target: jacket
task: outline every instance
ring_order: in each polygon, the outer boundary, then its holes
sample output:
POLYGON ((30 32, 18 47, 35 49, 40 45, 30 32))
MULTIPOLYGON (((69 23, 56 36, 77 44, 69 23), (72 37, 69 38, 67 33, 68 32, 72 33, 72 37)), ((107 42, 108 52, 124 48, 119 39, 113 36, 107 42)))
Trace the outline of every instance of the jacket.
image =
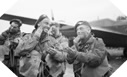
POLYGON ((79 77, 80 77, 81 74, 81 77, 101 77, 105 75, 103 74, 105 74, 110 70, 110 66, 107 59, 107 52, 105 46, 105 44, 104 44, 102 39, 93 37, 92 35, 84 44, 83 40, 80 44, 76 44, 74 47, 73 45, 73 49, 75 49, 77 53, 76 52, 76 56, 75 60, 73 57, 73 59, 69 58, 68 61, 69 63, 73 63, 74 69, 74 73, 79 72, 78 76, 79 74, 79 77))
POLYGON ((60 36, 54 39, 56 40, 53 41, 56 41, 56 45, 54 45, 56 50, 57 50, 56 54, 53 56, 48 54, 46 57, 46 61, 48 66, 49 67, 51 76, 55 77, 59 77, 59 76, 64 74, 66 69, 66 57, 67 53, 65 52, 64 51, 65 46, 68 46, 68 41, 66 37, 65 39, 65 37, 61 35, 62 36, 60 36))

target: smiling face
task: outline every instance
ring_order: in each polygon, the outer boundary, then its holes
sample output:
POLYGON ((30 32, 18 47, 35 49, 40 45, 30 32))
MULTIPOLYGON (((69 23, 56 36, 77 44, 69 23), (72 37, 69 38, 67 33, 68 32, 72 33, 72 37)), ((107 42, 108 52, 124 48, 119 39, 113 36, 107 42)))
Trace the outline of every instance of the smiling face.
POLYGON ((37 26, 43 26, 43 31, 47 33, 50 27, 50 22, 49 18, 45 18, 37 24, 39 25, 37 26))
POLYGON ((91 32, 90 26, 89 28, 87 25, 79 25, 76 30, 77 30, 77 36, 81 38, 82 39, 83 38, 87 38, 91 32))
POLYGON ((12 25, 10 27, 10 31, 13 32, 18 32, 20 28, 18 23, 14 22, 13 22, 9 25, 12 25))
POLYGON ((59 35, 59 26, 53 25, 51 27, 51 34, 56 35, 56 36, 59 35))

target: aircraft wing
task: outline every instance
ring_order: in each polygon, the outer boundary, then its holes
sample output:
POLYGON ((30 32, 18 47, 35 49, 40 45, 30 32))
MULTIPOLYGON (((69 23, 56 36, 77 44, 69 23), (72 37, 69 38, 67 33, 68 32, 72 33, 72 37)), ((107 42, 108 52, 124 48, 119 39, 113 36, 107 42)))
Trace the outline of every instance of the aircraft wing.
POLYGON ((0 19, 9 21, 13 19, 20 19, 24 24, 33 25, 34 25, 37 19, 30 18, 24 17, 13 15, 7 14, 3 14, 0 18, 0 19))
MULTIPOLYGON (((107 46, 118 47, 126 47, 127 45, 127 33, 122 31, 122 30, 123 29, 119 30, 118 31, 119 27, 117 28, 117 26, 122 26, 124 25, 119 24, 118 23, 116 27, 115 25, 112 29, 111 26, 103 27, 92 26, 92 31, 95 35, 96 36, 102 38, 107 46), (115 26, 116 28, 114 28, 115 26)), ((33 26, 35 23, 37 19, 30 18, 19 16, 12 15, 8 14, 3 14, 0 18, 1 20, 5 20, 10 21, 12 19, 16 19, 14 18, 22 20, 23 22, 23 24, 27 24, 33 26)), ((75 29, 74 31, 74 26, 69 25, 65 23, 60 23, 60 25, 62 25, 60 30, 63 34, 64 35, 67 37, 72 37, 76 36, 75 29)), ((126 25, 124 24, 125 27, 126 25)))
MULTIPOLYGON (((0 18, 0 19, 9 21, 13 19, 19 19, 24 23, 22 24, 34 25, 37 19, 30 18, 26 17, 19 16, 8 14, 3 14, 0 18)), ((93 32, 95 30, 107 32, 116 34, 127 35, 127 33, 124 32, 124 33, 121 31, 117 31, 119 30, 113 29, 113 27, 112 26, 108 27, 102 27, 94 26, 96 27, 92 26, 93 32), (110 27, 111 27, 111 28, 110 29, 110 27)), ((74 32, 75 34, 74 30, 74 27, 65 23, 64 25, 64 23, 60 23, 61 27, 61 32, 62 30, 63 34, 67 35, 66 34, 70 35, 67 33, 73 34, 70 36, 75 35, 74 32), (63 31, 64 31, 64 32, 63 33, 63 31)), ((118 26, 120 25, 119 23, 118 26)))

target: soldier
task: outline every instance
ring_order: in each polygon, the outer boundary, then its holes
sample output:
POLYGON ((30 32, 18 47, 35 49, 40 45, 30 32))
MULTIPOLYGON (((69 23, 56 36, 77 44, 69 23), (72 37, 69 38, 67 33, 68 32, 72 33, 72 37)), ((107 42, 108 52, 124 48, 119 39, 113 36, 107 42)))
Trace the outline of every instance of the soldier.
POLYGON ((21 34, 20 28, 22 24, 22 21, 18 19, 13 19, 10 21, 10 25, 9 29, 5 30, 7 31, 2 32, 2 34, 0 36, 0 60, 3 61, 4 60, 4 56, 7 55, 9 55, 10 48, 9 47, 14 40, 16 38, 20 36, 21 34))
POLYGON ((109 63, 108 64, 107 55, 107 51, 104 43, 102 39, 100 38, 95 38, 95 37, 91 35, 91 28, 90 24, 86 21, 79 21, 75 26, 75 30, 77 34, 77 36, 74 40, 74 46, 71 48, 66 48, 66 50, 68 53, 67 58, 68 56, 68 61, 71 65, 72 62, 73 64, 74 73, 75 77, 109 77, 110 73, 110 69, 111 67, 109 63))
POLYGON ((37 21, 36 20, 35 26, 35 30, 34 28, 33 33, 31 33, 27 34, 22 37, 17 39, 18 41, 18 45, 16 49, 15 50, 15 55, 17 55, 21 56, 20 61, 20 65, 19 70, 20 74, 26 77, 37 77, 38 75, 38 74, 42 73, 43 69, 43 65, 40 65, 44 62, 41 60, 43 57, 43 52, 44 54, 43 48, 44 50, 44 43, 48 41, 46 40, 47 41, 43 40, 46 38, 48 29, 49 29, 50 20, 49 19, 46 15, 41 15, 37 21), (42 43, 43 45, 41 45, 42 43), (41 72, 40 70, 41 68, 41 72))
MULTIPOLYGON (((50 22, 49 18, 45 15, 41 15, 37 21, 36 21, 35 25, 35 29, 32 34, 27 34, 21 38, 17 39, 19 43, 16 49, 15 48, 15 53, 16 55, 20 55, 21 57, 20 62, 20 66, 19 70, 20 74, 21 74, 26 77, 53 77, 50 75, 49 68, 46 64, 47 64, 45 60, 46 56, 50 55, 54 55, 53 56, 52 58, 58 58, 56 57, 61 56, 61 52, 60 55, 55 49, 54 51, 54 47, 57 43, 56 40, 52 37, 48 35, 48 31, 50 27, 50 22)), ((63 61, 63 57, 62 59, 60 59, 58 60, 63 61)), ((54 59, 56 60, 58 59, 56 59, 54 59)))
POLYGON ((67 47, 68 47, 68 40, 65 36, 64 37, 60 31, 60 24, 59 24, 56 22, 52 22, 51 27, 49 31, 50 33, 48 34, 56 39, 56 40, 59 44, 58 48, 60 46, 59 50, 60 49, 63 49, 67 47))
POLYGON ((64 48, 68 47, 68 39, 63 36, 59 29, 60 27, 60 25, 58 23, 54 22, 52 22, 51 27, 49 31, 50 37, 51 35, 54 39, 55 37, 55 39, 57 43, 55 47, 54 45, 54 48, 57 53, 54 55, 53 55, 49 53, 49 54, 46 58, 47 65, 48 65, 50 70, 50 74, 54 77, 63 77, 64 74, 66 69, 66 57, 67 53, 65 51, 64 53, 64 48), (53 57, 55 58, 52 58, 53 57))
POLYGON ((2 32, 2 34, 0 36, 0 60, 4 62, 3 63, 15 73, 17 74, 16 70, 18 65, 17 61, 18 63, 18 57, 15 57, 13 50, 14 50, 14 49, 17 45, 18 44, 14 43, 14 40, 22 35, 21 30, 20 32, 20 28, 22 25, 22 21, 19 19, 13 19, 10 21, 10 25, 9 29, 5 30, 7 31, 2 32))

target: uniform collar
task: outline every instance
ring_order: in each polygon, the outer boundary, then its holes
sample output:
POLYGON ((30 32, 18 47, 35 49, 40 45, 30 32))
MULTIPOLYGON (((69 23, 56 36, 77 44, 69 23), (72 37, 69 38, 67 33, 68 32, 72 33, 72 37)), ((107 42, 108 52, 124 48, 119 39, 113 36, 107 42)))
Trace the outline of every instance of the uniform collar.
POLYGON ((88 37, 81 40, 80 43, 84 45, 85 44, 92 43, 93 41, 93 37, 94 39, 93 35, 89 34, 89 36, 88 37))

